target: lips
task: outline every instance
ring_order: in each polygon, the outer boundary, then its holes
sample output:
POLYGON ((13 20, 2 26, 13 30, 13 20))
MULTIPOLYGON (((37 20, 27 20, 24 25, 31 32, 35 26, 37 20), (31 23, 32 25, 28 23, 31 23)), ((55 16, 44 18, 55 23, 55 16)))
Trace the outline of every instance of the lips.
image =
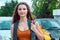
POLYGON ((22 16, 24 13, 21 13, 22 16))

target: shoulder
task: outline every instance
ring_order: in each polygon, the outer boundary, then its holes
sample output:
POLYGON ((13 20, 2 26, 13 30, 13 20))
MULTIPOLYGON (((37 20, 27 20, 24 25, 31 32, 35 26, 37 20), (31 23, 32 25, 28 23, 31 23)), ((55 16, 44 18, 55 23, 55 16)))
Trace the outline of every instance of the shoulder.
POLYGON ((14 25, 15 27, 18 23, 18 21, 14 22, 16 23, 11 24, 11 28, 14 28, 14 25))
POLYGON ((14 27, 14 24, 12 24, 11 27, 14 27))
POLYGON ((11 28, 14 28, 14 24, 13 25, 12 23, 11 28))

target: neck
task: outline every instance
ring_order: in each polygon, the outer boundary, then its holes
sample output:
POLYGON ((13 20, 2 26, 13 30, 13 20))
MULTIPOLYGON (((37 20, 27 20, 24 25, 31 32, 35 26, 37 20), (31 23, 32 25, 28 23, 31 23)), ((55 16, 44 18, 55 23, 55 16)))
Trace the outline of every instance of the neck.
POLYGON ((20 22, 26 22, 27 21, 27 17, 20 17, 20 22))

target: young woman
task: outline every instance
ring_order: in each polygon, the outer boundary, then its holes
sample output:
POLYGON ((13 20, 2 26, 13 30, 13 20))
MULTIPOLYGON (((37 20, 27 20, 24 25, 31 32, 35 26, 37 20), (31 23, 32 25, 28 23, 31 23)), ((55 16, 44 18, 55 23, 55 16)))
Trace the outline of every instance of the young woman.
POLYGON ((15 9, 12 22, 11 31, 11 40, 44 40, 44 37, 42 31, 41 31, 37 22, 34 22, 34 18, 31 13, 29 7, 27 3, 23 2, 22 2, 18 4, 15 9), (29 24, 30 22, 31 24, 31 25, 29 24), (30 27, 28 26, 30 25, 30 27), (29 20, 31 21, 28 21, 29 20))

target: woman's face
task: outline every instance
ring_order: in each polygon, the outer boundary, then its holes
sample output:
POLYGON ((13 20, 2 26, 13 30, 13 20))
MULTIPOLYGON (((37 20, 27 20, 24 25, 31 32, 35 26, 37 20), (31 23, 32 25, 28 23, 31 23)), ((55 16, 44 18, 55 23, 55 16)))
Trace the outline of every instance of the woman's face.
POLYGON ((26 5, 22 4, 18 6, 18 14, 20 17, 24 17, 27 16, 27 10, 28 12, 26 5))

